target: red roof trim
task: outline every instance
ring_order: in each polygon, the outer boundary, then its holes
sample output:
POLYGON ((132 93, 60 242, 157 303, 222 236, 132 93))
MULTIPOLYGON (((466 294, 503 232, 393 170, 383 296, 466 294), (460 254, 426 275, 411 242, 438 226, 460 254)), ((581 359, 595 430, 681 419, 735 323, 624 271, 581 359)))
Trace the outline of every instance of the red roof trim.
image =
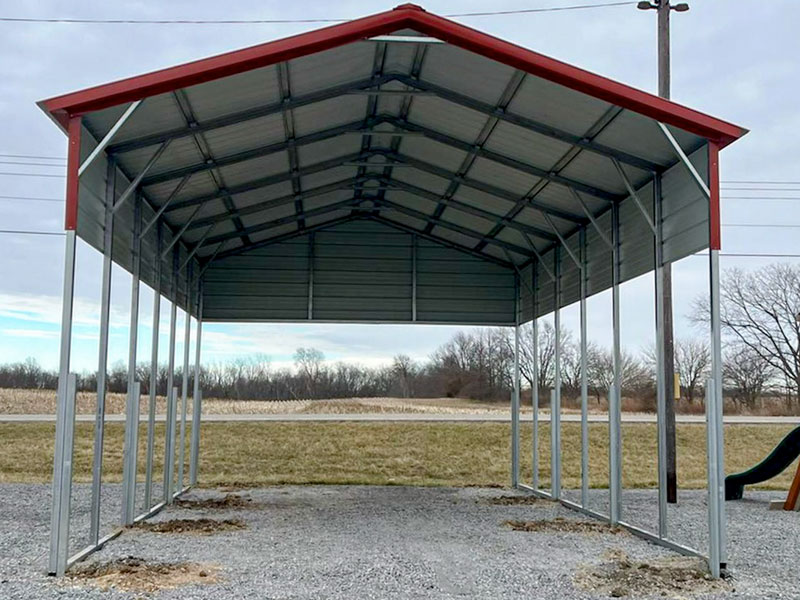
POLYGON ((393 10, 270 42, 56 97, 41 102, 40 106, 66 128, 69 116, 82 114, 281 62, 405 28, 410 28, 513 67, 685 130, 718 143, 723 147, 747 133, 743 128, 716 118, 556 60, 428 12, 413 4, 404 4, 393 10))

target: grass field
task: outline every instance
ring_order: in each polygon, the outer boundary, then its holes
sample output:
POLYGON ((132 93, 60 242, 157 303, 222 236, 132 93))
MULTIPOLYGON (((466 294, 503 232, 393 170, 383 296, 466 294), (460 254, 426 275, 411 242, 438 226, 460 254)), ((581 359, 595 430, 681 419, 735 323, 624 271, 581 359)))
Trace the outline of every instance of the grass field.
MULTIPOLYGON (((501 423, 219 423, 204 423, 201 431, 200 486, 251 486, 292 483, 504 486, 509 484, 509 425, 501 423)), ((44 482, 51 478, 54 425, 49 423, 0 423, 0 482, 44 482)), ((791 429, 790 425, 726 425, 726 472, 736 472, 756 464, 791 429)), ((649 424, 623 424, 623 471, 625 488, 651 487, 656 485, 655 425, 649 424)), ((705 487, 705 431, 701 425, 678 424, 677 434, 679 485, 685 488, 705 487)), ((590 486, 605 488, 608 476, 607 425, 590 425, 590 486)), ((562 424, 564 487, 580 487, 580 431, 578 423, 562 424)), ((120 481, 121 472, 123 423, 111 423, 105 428, 104 475, 106 481, 120 481)), ((77 423, 75 435, 74 474, 76 482, 89 482, 93 437, 93 424, 77 423)), ((549 477, 549 431, 545 423, 540 437, 541 473, 545 487, 549 477)), ((531 477, 530 427, 525 428, 522 443, 522 468, 525 481, 531 477)), ((794 467, 766 484, 764 489, 788 489, 794 467)), ((156 473, 161 476, 163 449, 163 425, 156 430, 156 473)), ((144 425, 140 432, 139 468, 144 473, 144 425)))

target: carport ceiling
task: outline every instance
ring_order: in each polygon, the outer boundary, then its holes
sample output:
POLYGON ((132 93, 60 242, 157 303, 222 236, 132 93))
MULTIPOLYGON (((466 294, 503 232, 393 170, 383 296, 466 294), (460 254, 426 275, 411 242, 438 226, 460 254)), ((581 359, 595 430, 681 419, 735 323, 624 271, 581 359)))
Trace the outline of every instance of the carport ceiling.
POLYGON ((133 101, 145 99, 105 150, 130 182, 141 175, 141 195, 171 231, 200 262, 219 259, 353 218, 374 218, 498 263, 522 265, 582 227, 629 194, 619 169, 637 189, 678 161, 656 122, 667 123, 687 155, 711 141, 723 147, 744 133, 741 128, 548 58, 432 14, 414 5, 402 5, 391 11, 231 53, 43 101, 40 106, 66 129, 70 117, 81 115, 83 125, 95 140, 102 140, 133 101))

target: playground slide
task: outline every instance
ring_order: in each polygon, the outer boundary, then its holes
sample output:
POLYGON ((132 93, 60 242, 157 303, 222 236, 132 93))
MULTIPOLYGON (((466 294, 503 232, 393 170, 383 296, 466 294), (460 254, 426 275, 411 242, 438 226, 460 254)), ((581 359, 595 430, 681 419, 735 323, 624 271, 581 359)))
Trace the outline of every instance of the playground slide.
POLYGON ((727 476, 725 480, 725 500, 732 500, 742 499, 744 486, 759 483, 775 477, 787 468, 800 454, 800 427, 797 427, 784 437, 765 459, 747 471, 727 476))

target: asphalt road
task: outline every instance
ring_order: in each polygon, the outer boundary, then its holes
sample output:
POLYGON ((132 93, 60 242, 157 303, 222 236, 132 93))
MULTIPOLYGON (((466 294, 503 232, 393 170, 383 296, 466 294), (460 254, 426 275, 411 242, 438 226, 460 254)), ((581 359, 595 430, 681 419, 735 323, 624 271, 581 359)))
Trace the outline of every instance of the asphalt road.
MULTIPOLYGON (((304 421, 321 422, 509 422, 511 416, 507 413, 464 414, 388 413, 319 414, 299 413, 285 414, 209 414, 202 417, 204 422, 299 422, 304 421)), ((723 417, 726 424, 775 424, 800 425, 800 416, 752 416, 733 415, 723 417)), ((55 422, 55 414, 1 414, 0 422, 55 422)), ((656 423, 656 415, 632 413, 622 415, 622 421, 626 423, 656 423)), ((676 415, 677 423, 704 423, 705 419, 703 415, 676 415)), ((590 414, 588 418, 589 422, 608 422, 608 416, 604 414, 590 414)), ((562 415, 561 422, 580 422, 580 415, 572 413, 562 415)), ((105 416, 105 422, 123 422, 125 418, 121 413, 105 416)), ((75 417, 77 422, 93 422, 95 418, 90 414, 80 414, 75 417)), ((549 422, 550 418, 549 414, 540 414, 540 422, 549 422)), ((530 413, 522 414, 523 421, 529 421, 533 418, 530 413)), ((162 423, 165 419, 165 415, 157 415, 156 420, 162 423)), ((146 415, 141 420, 146 421, 146 415)))

